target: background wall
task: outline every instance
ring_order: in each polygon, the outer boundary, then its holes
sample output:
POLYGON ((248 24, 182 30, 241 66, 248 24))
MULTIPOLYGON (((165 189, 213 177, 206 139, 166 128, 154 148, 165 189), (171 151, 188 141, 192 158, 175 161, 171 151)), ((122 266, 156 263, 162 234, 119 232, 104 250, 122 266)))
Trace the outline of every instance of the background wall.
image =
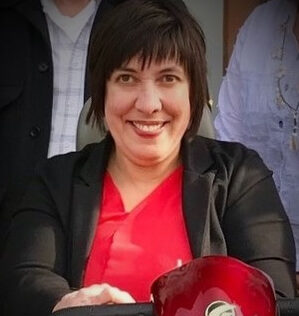
POLYGON ((220 85, 222 79, 223 67, 223 15, 224 9, 223 0, 184 0, 190 11, 200 24, 206 36, 207 51, 208 69, 208 77, 211 97, 212 97, 214 105, 214 110, 217 103, 217 98, 220 85))

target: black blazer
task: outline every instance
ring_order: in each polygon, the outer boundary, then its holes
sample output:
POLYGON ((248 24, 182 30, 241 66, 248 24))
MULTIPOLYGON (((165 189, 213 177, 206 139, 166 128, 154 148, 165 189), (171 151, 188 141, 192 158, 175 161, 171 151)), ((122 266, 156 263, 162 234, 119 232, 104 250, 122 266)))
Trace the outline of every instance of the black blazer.
MULTIPOLYGON (((8 314, 18 316, 24 315, 39 316, 47 315, 61 296, 76 288, 80 287, 84 268, 92 243, 97 221, 99 200, 101 196, 103 175, 106 169, 113 142, 109 136, 101 143, 87 146, 82 151, 54 157, 39 166, 36 176, 15 215, 5 252, 2 270, 4 274, 0 286, 8 314)), ((255 152, 235 143, 223 142, 196 137, 193 141, 182 145, 182 155, 184 167, 183 180, 183 210, 192 253, 196 257, 213 254, 227 254, 238 258, 267 272, 274 281, 278 295, 293 297, 294 293, 295 263, 295 254, 293 238, 289 223, 272 180, 272 175, 255 152)))

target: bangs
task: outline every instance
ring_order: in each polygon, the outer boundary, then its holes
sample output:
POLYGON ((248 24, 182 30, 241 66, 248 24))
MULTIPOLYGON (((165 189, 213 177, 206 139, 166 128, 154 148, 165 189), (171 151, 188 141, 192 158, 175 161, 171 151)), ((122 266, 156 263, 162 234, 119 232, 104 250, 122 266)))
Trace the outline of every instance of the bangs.
POLYGON ((133 58, 137 58, 140 62, 142 70, 146 67, 149 67, 152 62, 160 63, 167 60, 170 60, 182 66, 186 72, 189 72, 188 62, 191 57, 186 48, 186 41, 184 43, 182 31, 178 26, 174 24, 170 27, 169 24, 166 26, 160 24, 158 28, 152 27, 148 27, 130 34, 132 36, 124 36, 121 47, 122 49, 115 47, 115 49, 112 57, 106 66, 106 74, 109 79, 114 70, 128 64, 133 58))
POLYGON ((180 44, 168 35, 170 34, 164 34, 159 36, 150 34, 153 36, 148 36, 144 39, 144 43, 140 43, 142 48, 138 51, 137 48, 133 49, 130 54, 127 55, 125 61, 124 59, 124 64, 129 63, 131 59, 137 57, 141 65, 142 70, 146 67, 150 66, 152 62, 158 63, 158 64, 168 60, 174 61, 177 64, 182 65, 186 72, 186 59, 184 55, 183 48, 180 44))

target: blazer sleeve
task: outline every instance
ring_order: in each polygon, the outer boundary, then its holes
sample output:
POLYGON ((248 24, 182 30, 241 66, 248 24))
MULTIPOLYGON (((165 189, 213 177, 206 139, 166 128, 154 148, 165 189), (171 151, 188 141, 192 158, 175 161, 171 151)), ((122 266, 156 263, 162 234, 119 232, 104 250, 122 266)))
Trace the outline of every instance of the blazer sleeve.
POLYGON ((1 296, 3 300, 4 310, 4 315, 17 316, 25 315, 38 316, 44 316, 49 315, 53 308, 60 298, 71 291, 68 283, 66 280, 67 245, 66 228, 57 212, 56 207, 45 180, 40 174, 34 180, 28 190, 29 194, 25 195, 23 202, 14 216, 6 244, 1 265, 1 296))
POLYGON ((267 169, 257 154, 250 150, 249 153, 233 174, 231 179, 227 209, 223 218, 223 227, 229 255, 236 257, 247 263, 260 269, 267 273, 273 279, 277 295, 284 297, 294 297, 295 293, 295 250, 294 241, 289 221, 281 202, 272 177, 272 172, 267 169))

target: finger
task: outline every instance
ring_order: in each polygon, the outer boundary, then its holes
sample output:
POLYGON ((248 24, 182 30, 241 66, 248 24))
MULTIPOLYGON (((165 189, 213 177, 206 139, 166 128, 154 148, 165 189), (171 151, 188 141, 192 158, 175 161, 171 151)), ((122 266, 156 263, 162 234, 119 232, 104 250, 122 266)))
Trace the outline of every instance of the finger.
POLYGON ((82 306, 95 304, 94 301, 97 295, 99 295, 103 289, 102 287, 96 286, 97 287, 87 288, 83 288, 79 290, 69 293, 63 296, 58 303, 54 306, 53 311, 53 312, 57 311, 61 309, 72 307, 82 306))
POLYGON ((96 284, 65 295, 61 299, 56 305, 53 310, 53 312, 62 309, 70 307, 84 306, 89 305, 97 305, 119 303, 119 304, 124 303, 135 303, 135 301, 132 297, 128 292, 122 291, 115 287, 113 287, 107 284, 96 284))
POLYGON ((116 287, 114 287, 106 283, 101 283, 103 284, 95 284, 82 290, 87 291, 85 292, 89 295, 94 295, 97 299, 93 302, 96 304, 119 303, 135 303, 135 301, 131 295, 127 292, 123 291, 116 287))
POLYGON ((99 300, 99 304, 116 303, 116 304, 127 303, 135 303, 135 301, 131 295, 127 292, 119 289, 118 288, 109 286, 105 288, 98 298, 99 300))
POLYGON ((115 288, 115 291, 112 292, 112 302, 115 303, 136 303, 136 301, 134 299, 128 292, 120 290, 121 289, 115 288))

